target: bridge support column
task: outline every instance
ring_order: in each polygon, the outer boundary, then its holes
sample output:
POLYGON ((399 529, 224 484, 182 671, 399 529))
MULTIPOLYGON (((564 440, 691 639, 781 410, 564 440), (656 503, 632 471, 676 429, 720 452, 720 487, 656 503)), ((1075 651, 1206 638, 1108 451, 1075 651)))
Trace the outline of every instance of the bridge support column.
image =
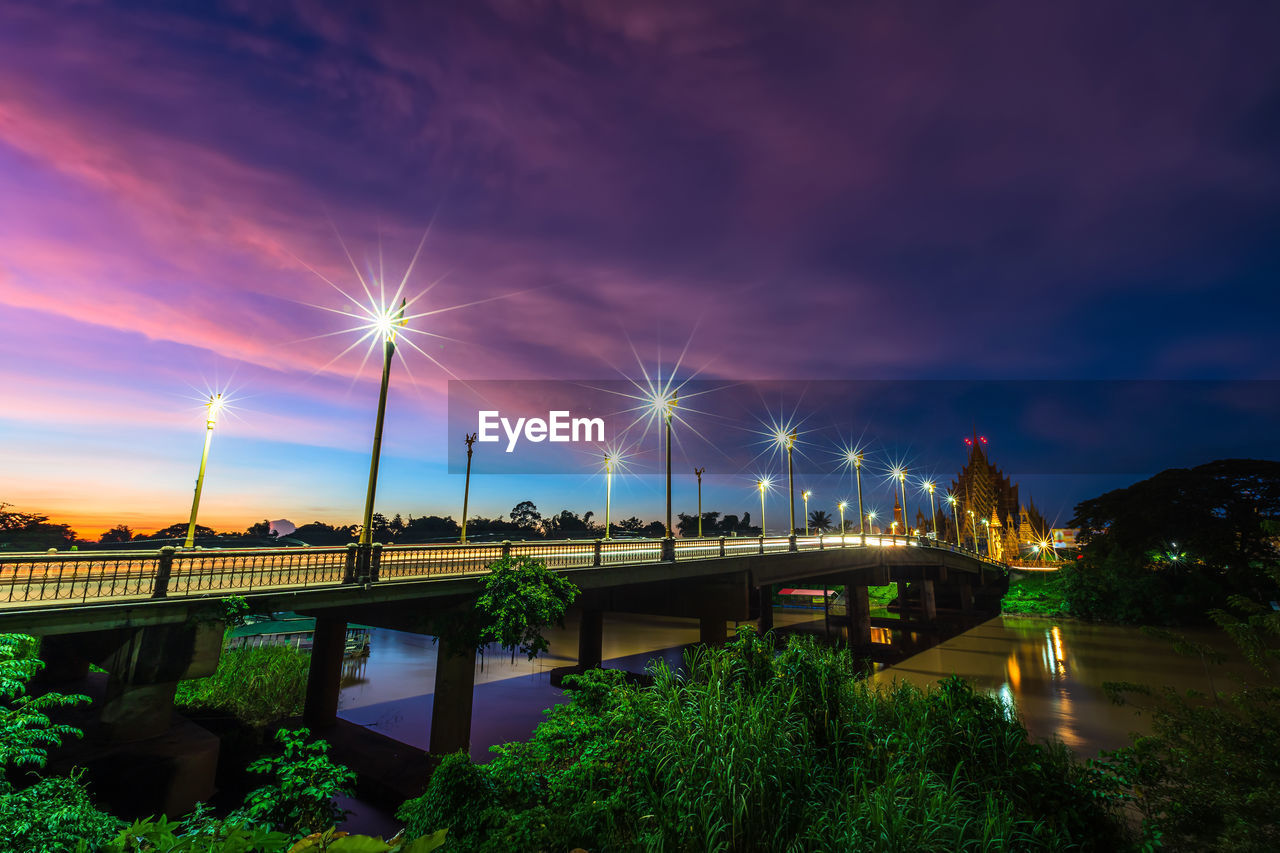
POLYGON ((429 748, 430 753, 440 756, 461 750, 469 750, 475 674, 475 649, 468 645, 455 643, 442 637, 438 639, 435 685, 432 702, 432 715, 429 748))
POLYGON ((314 731, 329 728, 336 724, 342 665, 345 649, 347 621, 329 616, 317 616, 315 625, 305 698, 303 717, 305 724, 314 731))
POLYGON ((757 589, 759 612, 758 630, 762 634, 773 629, 774 625, 773 596, 773 589, 770 584, 757 589))
POLYGON ((973 593, 972 584, 968 577, 960 577, 958 580, 958 590, 960 603, 960 607, 962 614, 966 619, 971 616, 973 609, 973 593))
POLYGON ((850 649, 869 649, 871 642, 871 623, 868 590, 864 584, 858 582, 854 576, 850 575, 844 580, 846 609, 845 619, 848 632, 848 641, 850 649))
POLYGON ((210 622, 194 626, 182 625, 154 625, 128 631, 103 661, 109 677, 99 718, 104 732, 110 742, 130 742, 164 734, 171 726, 176 685, 180 679, 208 676, 215 672, 221 650, 223 622, 210 622))
POLYGON ((910 584, 904 581, 900 581, 896 583, 898 591, 899 618, 905 620, 911 617, 912 613, 909 604, 908 591, 910 584))
POLYGON ((583 611, 579 628, 578 647, 578 667, 583 670, 601 667, 602 660, 603 618, 603 611, 596 609, 589 609, 583 611))
POLYGON ((918 586, 920 590, 920 600, 921 618, 926 622, 931 622, 935 621, 937 616, 936 607, 935 582, 932 580, 926 579, 918 582, 918 586))

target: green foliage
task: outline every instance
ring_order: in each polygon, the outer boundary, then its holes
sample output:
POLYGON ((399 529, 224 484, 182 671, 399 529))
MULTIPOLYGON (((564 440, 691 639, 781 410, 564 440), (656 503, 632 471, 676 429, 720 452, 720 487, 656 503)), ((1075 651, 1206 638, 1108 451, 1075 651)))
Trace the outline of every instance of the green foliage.
POLYGON ((108 843, 124 826, 120 820, 96 808, 77 776, 45 778, 20 791, 0 792, 0 846, 9 853, 71 853, 81 848, 82 843, 90 849, 97 849, 108 843))
POLYGON ((1008 590, 1002 600, 1002 612, 1006 614, 1019 614, 1058 617, 1070 615, 1064 576, 1059 572, 1035 572, 1011 578, 1008 590))
POLYGON ((249 604, 245 596, 227 596, 222 599, 224 621, 227 627, 236 627, 244 624, 245 617, 249 612, 249 604))
POLYGON ((1066 747, 1034 745, 1004 706, 955 678, 926 693, 904 685, 881 691, 858 681, 847 654, 797 638, 779 652, 768 638, 745 629, 727 649, 698 649, 687 655, 687 678, 658 665, 652 687, 628 685, 620 673, 595 671, 567 680, 573 700, 551 710, 530 741, 495 747, 491 764, 473 767, 459 754, 422 797, 406 803, 399 814, 410 833, 424 832, 454 814, 448 849, 479 851, 593 849, 644 849, 738 851, 794 850, 1123 849, 1128 842, 1109 793, 1099 794, 1096 774, 1073 761, 1066 747))
POLYGON ((250 827, 232 820, 207 819, 198 806, 194 822, 190 816, 179 824, 162 817, 135 821, 119 833, 113 841, 102 848, 107 853, 243 853, 275 853, 286 850, 290 853, 430 853, 445 844, 446 831, 442 830, 425 837, 409 839, 402 834, 386 842, 380 837, 349 834, 332 828, 309 835, 292 844, 287 835, 260 827, 250 827))
MULTIPOLYGON (((1238 597, 1230 611, 1216 610, 1210 615, 1224 628, 1256 668, 1255 683, 1246 683, 1234 693, 1221 692, 1211 697, 1134 684, 1107 684, 1108 691, 1116 702, 1137 701, 1152 720, 1152 735, 1136 738, 1133 746, 1108 754, 1104 765, 1116 786, 1128 792, 1152 839, 1164 841, 1177 849, 1236 851, 1269 851, 1280 849, 1280 826, 1274 818, 1280 811, 1280 762, 1276 761, 1274 745, 1280 742, 1280 678, 1276 672, 1280 652, 1280 614, 1238 597)), ((1172 634, 1177 652, 1206 659, 1217 653, 1172 634)), ((1280 585, 1280 568, 1270 568, 1271 577, 1280 585)))
POLYGON ((494 643, 511 652, 513 660, 517 650, 524 652, 531 661, 550 646, 541 631, 553 624, 563 625, 563 615, 579 594, 577 586, 546 566, 545 562, 526 556, 501 558, 490 564, 483 591, 473 607, 434 615, 429 630, 435 636, 451 637, 462 648, 483 652, 486 645, 494 643))
POLYGON ((311 732, 304 728, 293 731, 283 730, 276 732, 276 738, 283 746, 283 755, 262 758, 249 765, 248 770, 271 776, 270 783, 246 795, 243 807, 234 816, 255 825, 265 825, 286 833, 294 838, 317 832, 341 822, 346 815, 334 802, 334 796, 352 796, 355 774, 342 765, 334 763, 328 756, 328 745, 325 741, 306 742, 311 732))
POLYGON ((47 760, 48 749, 61 745, 62 738, 69 736, 81 737, 83 732, 71 726, 53 722, 47 714, 55 708, 78 706, 89 702, 88 697, 49 692, 35 698, 27 694, 27 684, 45 664, 32 654, 39 643, 34 637, 17 634, 0 634, 0 792, 8 788, 7 771, 17 767, 43 767, 47 760))
POLYGON ((1110 492, 1078 505, 1071 525, 1079 528, 1082 560, 1062 572, 1071 613, 1082 618, 1141 624, 1175 624, 1202 621, 1208 608, 1223 607, 1234 594, 1260 599, 1274 587, 1267 570, 1280 560, 1275 535, 1267 530, 1268 519, 1280 518, 1280 463, 1256 460, 1221 460, 1189 469, 1171 469, 1127 488, 1110 492))
POLYGON ((302 712, 309 666, 309 656, 289 646, 266 645, 257 647, 223 650, 216 672, 211 676, 179 682, 175 702, 180 707, 196 709, 203 708, 227 711, 249 726, 261 728, 302 712))

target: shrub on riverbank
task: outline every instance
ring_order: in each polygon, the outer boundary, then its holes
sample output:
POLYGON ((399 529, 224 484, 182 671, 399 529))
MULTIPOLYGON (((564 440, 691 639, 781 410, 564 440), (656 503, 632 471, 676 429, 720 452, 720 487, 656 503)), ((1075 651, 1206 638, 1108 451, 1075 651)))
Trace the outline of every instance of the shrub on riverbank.
POLYGON ((226 711, 247 725, 260 728, 301 713, 303 709, 310 656, 287 645, 265 645, 257 647, 223 650, 217 670, 212 676, 179 682, 175 702, 179 707, 189 709, 210 709, 226 711))
POLYGON ((1002 613, 1013 615, 1029 615, 1061 617, 1070 615, 1070 608, 1066 597, 1065 578, 1060 572, 1036 572, 1011 576, 1009 587, 1002 600, 1002 613))
POLYGON ((552 709, 529 742, 498 746, 492 764, 474 767, 465 756, 453 757, 422 797, 405 803, 399 814, 411 834, 431 831, 443 815, 468 815, 450 831, 454 850, 586 849, 810 850, 815 849, 954 850, 974 846, 1010 849, 1121 849, 1126 843, 1121 824, 1092 784, 1097 780, 1062 747, 1028 744, 1025 731, 1000 703, 953 677, 927 693, 905 685, 881 691, 858 681, 848 655, 796 637, 777 655, 771 637, 760 638, 748 628, 725 650, 701 648, 689 652, 687 678, 658 665, 652 687, 628 686, 617 672, 592 671, 575 681, 570 704, 552 709))

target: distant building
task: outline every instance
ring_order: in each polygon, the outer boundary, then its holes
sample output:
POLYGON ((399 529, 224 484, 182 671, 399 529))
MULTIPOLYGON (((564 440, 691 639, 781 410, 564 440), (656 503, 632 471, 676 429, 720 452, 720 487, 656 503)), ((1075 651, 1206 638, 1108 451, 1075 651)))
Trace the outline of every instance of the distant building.
POLYGON ((955 520, 960 520, 960 540, 998 559, 1016 557, 1025 545, 1046 539, 1048 526, 1032 500, 1021 504, 1018 486, 988 459, 984 450, 985 441, 976 437, 972 440, 969 459, 950 489, 957 499, 956 513, 948 532, 949 537, 955 538, 955 520))

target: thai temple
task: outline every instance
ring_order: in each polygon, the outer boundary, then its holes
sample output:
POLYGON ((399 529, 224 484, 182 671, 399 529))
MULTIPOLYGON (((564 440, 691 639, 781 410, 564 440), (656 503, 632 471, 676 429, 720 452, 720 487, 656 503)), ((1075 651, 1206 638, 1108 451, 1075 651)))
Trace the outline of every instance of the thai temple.
MULTIPOLYGON (((1013 559, 1030 544, 1044 539, 1048 533, 1048 526, 1032 500, 1021 504, 1018 486, 989 460, 985 451, 986 440, 976 435, 965 442, 971 446, 968 461, 951 485, 951 492, 957 499, 955 518, 959 519, 962 526, 960 533, 961 542, 996 559, 1013 559)), ((954 519, 947 519, 946 537, 955 542, 954 519)), ((917 513, 917 527, 923 530, 932 527, 921 513, 917 513)))

